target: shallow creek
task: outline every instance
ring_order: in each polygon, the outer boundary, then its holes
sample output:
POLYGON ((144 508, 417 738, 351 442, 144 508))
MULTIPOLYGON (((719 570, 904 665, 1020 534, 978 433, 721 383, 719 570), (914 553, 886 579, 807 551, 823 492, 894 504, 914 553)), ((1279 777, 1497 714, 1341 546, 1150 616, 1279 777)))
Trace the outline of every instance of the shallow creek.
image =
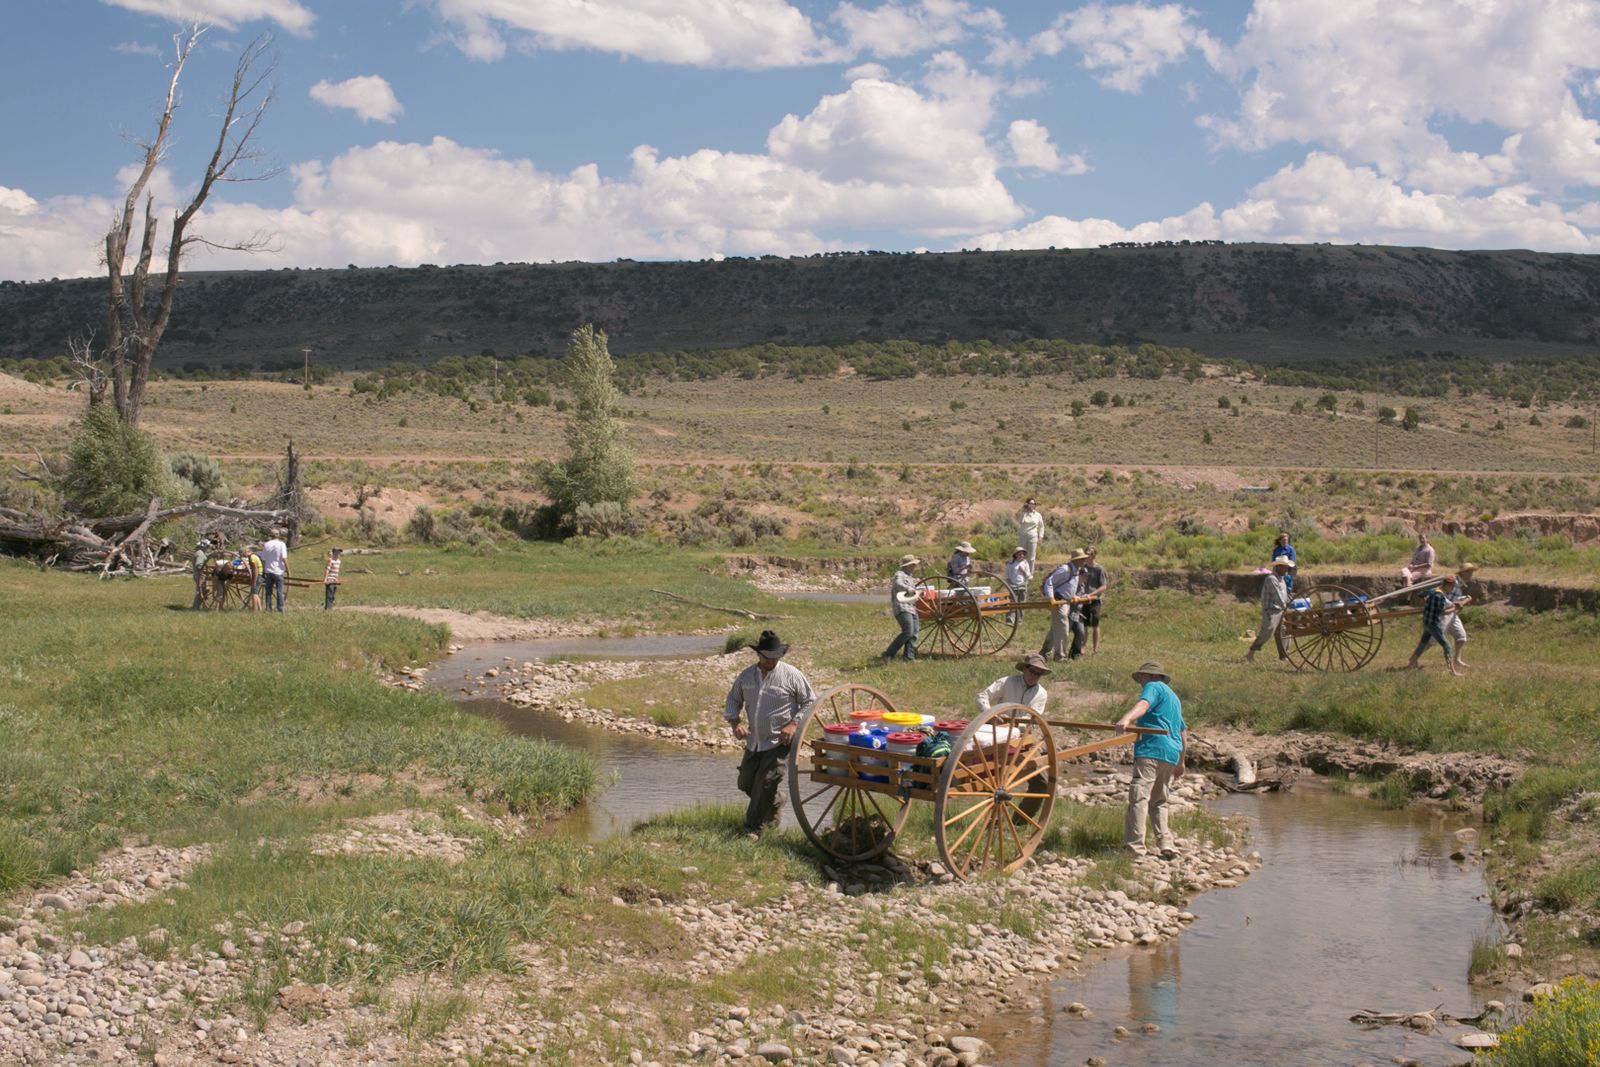
MULTIPOLYGON (((1429 1035, 1393 1027, 1365 1031, 1347 1020, 1358 1009, 1474 1014, 1496 991, 1468 986, 1467 969, 1472 939, 1494 923, 1480 866, 1449 860, 1465 819, 1418 808, 1394 811, 1305 780, 1290 794, 1233 795, 1210 807, 1248 820, 1250 847, 1262 853, 1263 865, 1237 888, 1205 894, 1190 904, 1199 918, 1179 940, 1116 953, 1081 976, 1041 984, 1035 1009, 992 1018, 985 1035, 999 1052, 988 1061, 998 1067, 1065 1067, 1099 1055, 1106 1063, 1180 1067, 1195 1064, 1351 1064, 1406 1056, 1424 1064, 1461 1064, 1470 1058, 1446 1039, 1460 1028, 1429 1035), (1073 1001, 1091 1008, 1088 1019, 1062 1010, 1073 1001)), ((565 831, 601 840, 644 818, 701 804, 740 800, 732 782, 736 757, 600 729, 491 698, 461 697, 461 705, 519 732, 588 751, 600 766, 602 792, 563 821, 565 831)), ((464 680, 494 666, 560 656, 627 659, 676 658, 721 652, 721 637, 637 637, 568 639, 470 646, 434 667, 429 687, 459 695, 464 680)))

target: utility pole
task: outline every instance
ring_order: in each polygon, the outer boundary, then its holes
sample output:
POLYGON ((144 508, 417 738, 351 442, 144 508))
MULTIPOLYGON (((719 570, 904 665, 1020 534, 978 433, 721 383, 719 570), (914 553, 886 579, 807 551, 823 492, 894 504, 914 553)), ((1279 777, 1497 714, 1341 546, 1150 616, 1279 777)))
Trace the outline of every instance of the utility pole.
POLYGON ((1381 403, 1374 405, 1374 459, 1373 464, 1375 471, 1379 466, 1379 428, 1381 424, 1381 419, 1379 413, 1381 407, 1381 403))
POLYGON ((303 346, 302 351, 304 358, 303 385, 304 389, 309 391, 311 387, 309 376, 309 358, 312 348, 303 346))

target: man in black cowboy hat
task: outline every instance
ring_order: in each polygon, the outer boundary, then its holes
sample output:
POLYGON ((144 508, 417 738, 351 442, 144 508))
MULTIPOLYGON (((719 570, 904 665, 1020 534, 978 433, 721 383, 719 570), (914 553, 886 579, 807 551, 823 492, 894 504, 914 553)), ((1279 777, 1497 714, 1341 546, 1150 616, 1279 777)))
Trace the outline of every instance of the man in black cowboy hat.
POLYGON ((1042 655, 1028 654, 1014 664, 1018 673, 1001 677, 980 692, 976 698, 977 709, 981 713, 1003 704, 1024 704, 1043 714, 1046 708, 1048 693, 1041 684, 1043 676, 1052 673, 1042 655))
POLYGON ((789 649, 772 630, 762 632, 757 642, 748 646, 756 652, 758 663, 740 672, 729 691, 725 706, 725 717, 735 737, 745 742, 745 751, 738 770, 737 787, 750 798, 744 821, 745 832, 756 837, 768 823, 776 823, 780 806, 778 794, 791 744, 801 719, 817 700, 809 681, 800 670, 780 661, 789 649))

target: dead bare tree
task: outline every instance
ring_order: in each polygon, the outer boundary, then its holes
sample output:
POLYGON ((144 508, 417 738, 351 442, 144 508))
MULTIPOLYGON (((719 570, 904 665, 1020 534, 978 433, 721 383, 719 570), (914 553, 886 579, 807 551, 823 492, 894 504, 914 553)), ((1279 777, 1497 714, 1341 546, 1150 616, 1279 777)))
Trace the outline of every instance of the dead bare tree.
MULTIPOLYGON (((259 233, 235 242, 212 242, 189 228, 218 183, 266 180, 278 172, 262 165, 252 143, 274 95, 268 81, 276 66, 269 35, 259 36, 246 46, 236 62, 214 147, 194 194, 172 219, 167 241, 165 271, 153 281, 159 289, 152 291, 151 266, 157 250, 159 226, 148 184, 168 151, 174 115, 179 106, 179 83, 185 66, 207 27, 196 23, 173 38, 176 55, 155 136, 142 144, 143 163, 105 237, 105 262, 109 285, 104 336, 96 364, 103 362, 117 412, 130 427, 138 425, 152 360, 169 322, 184 255, 195 244, 225 250, 256 251, 267 247, 270 239, 259 233), (130 239, 143 197, 141 238, 132 270, 125 277, 130 239)), ((91 404, 103 397, 104 387, 94 390, 95 378, 88 375, 91 404)))

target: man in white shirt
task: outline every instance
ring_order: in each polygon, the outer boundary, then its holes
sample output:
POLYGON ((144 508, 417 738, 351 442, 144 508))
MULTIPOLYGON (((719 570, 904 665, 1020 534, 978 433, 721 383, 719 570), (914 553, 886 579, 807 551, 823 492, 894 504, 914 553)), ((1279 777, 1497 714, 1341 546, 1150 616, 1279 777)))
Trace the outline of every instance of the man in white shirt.
POLYGON ((763 631, 757 643, 747 646, 757 653, 757 663, 741 672, 732 684, 725 703, 725 718, 736 738, 745 742, 745 752, 738 770, 737 787, 750 798, 744 821, 744 831, 754 838, 769 824, 777 824, 781 802, 777 799, 792 741, 802 719, 817 700, 807 677, 798 669, 780 661, 789 649, 773 631, 763 631))
POLYGON ((278 530, 274 530, 271 537, 262 547, 260 554, 263 567, 263 606, 266 611, 273 611, 275 602, 277 612, 282 613, 284 609, 286 578, 289 574, 288 565, 288 550, 278 530))
POLYGON ((1286 577, 1295 565, 1294 561, 1283 555, 1271 561, 1271 573, 1264 578, 1260 596, 1261 616, 1256 637, 1245 657, 1247 662, 1253 662, 1255 654, 1271 639, 1275 642, 1280 660, 1287 659, 1287 648, 1281 629, 1281 621, 1291 602, 1286 583, 1286 577))
POLYGON ((981 713, 989 711, 992 707, 1008 704, 1024 704, 1043 714, 1046 707, 1048 693, 1040 684, 1043 676, 1051 672, 1043 657, 1037 654, 1028 654, 1015 664, 1018 673, 999 678, 979 693, 976 698, 977 709, 981 713))

